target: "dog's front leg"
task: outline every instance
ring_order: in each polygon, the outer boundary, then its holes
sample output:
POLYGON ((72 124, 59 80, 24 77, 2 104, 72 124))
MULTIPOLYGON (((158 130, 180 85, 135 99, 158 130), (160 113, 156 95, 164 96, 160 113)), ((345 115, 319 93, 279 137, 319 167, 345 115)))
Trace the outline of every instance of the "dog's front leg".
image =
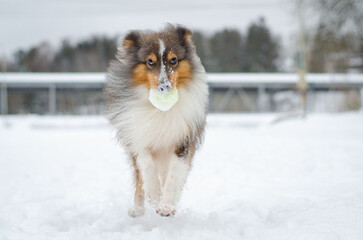
POLYGON ((143 186, 146 198, 149 203, 152 207, 156 209, 160 201, 161 195, 160 180, 159 182, 158 174, 155 162, 154 161, 150 152, 145 151, 139 154, 137 159, 143 181, 143 186))
POLYGON ((171 156, 170 162, 165 184, 163 191, 163 195, 157 211, 161 216, 170 216, 175 214, 176 205, 179 200, 190 169, 190 162, 193 156, 193 154, 187 149, 183 148, 184 152, 182 153, 178 152, 178 148, 176 153, 171 156))
POLYGON ((133 207, 129 209, 129 215, 132 217, 138 217, 144 215, 145 211, 144 202, 144 197, 143 182, 139 167, 137 163, 137 159, 135 155, 131 155, 132 162, 134 171, 135 191, 134 201, 134 205, 133 207))

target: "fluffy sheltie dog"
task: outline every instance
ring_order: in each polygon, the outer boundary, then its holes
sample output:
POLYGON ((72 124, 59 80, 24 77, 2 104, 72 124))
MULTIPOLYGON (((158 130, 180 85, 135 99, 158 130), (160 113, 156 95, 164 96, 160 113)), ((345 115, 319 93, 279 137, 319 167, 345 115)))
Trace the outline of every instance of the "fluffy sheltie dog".
POLYGON ((123 145, 131 160, 135 175, 135 189, 134 205, 129 211, 130 216, 141 216, 145 213, 144 200, 145 198, 160 216, 170 216, 174 214, 196 150, 202 143, 205 126, 208 100, 208 90, 205 71, 197 55, 191 38, 192 32, 188 29, 181 26, 167 25, 164 29, 158 32, 146 31, 132 31, 127 34, 118 50, 115 60, 111 61, 107 74, 106 93, 106 113, 110 123, 117 129, 117 140, 123 145))

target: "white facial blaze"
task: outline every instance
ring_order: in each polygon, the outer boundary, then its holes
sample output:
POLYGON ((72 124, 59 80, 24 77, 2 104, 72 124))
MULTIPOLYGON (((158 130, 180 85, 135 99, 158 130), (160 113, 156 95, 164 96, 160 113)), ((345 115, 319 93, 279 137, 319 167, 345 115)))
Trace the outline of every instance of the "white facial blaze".
POLYGON ((168 78, 166 72, 166 68, 163 61, 163 55, 165 51, 165 46, 163 40, 159 39, 159 45, 160 63, 161 63, 159 77, 158 82, 159 80, 159 84, 162 83, 166 83, 168 82, 168 78))
POLYGON ((165 50, 165 46, 163 40, 159 39, 159 53, 162 60, 162 57, 165 50))

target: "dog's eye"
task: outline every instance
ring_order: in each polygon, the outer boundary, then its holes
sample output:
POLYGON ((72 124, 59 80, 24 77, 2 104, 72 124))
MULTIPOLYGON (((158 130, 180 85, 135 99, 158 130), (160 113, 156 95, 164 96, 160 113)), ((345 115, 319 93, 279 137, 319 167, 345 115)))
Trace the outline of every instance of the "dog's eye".
POLYGON ((152 66, 156 63, 152 60, 150 59, 148 59, 147 64, 148 62, 148 65, 152 66))
POLYGON ((176 58, 172 58, 170 61, 171 64, 175 65, 177 63, 177 59, 176 58))

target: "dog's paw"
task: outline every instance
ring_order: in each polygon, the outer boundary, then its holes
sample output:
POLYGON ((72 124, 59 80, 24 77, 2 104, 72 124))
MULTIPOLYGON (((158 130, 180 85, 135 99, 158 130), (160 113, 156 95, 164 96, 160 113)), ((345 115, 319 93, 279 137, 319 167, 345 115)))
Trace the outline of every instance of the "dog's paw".
POLYGON ((133 207, 129 209, 128 213, 130 217, 135 217, 133 218, 143 216, 145 213, 145 207, 143 206, 136 206, 138 207, 133 207))
POLYGON ((164 207, 160 208, 160 207, 156 209, 156 213, 163 217, 170 217, 175 215, 176 211, 174 208, 168 207, 164 207))

